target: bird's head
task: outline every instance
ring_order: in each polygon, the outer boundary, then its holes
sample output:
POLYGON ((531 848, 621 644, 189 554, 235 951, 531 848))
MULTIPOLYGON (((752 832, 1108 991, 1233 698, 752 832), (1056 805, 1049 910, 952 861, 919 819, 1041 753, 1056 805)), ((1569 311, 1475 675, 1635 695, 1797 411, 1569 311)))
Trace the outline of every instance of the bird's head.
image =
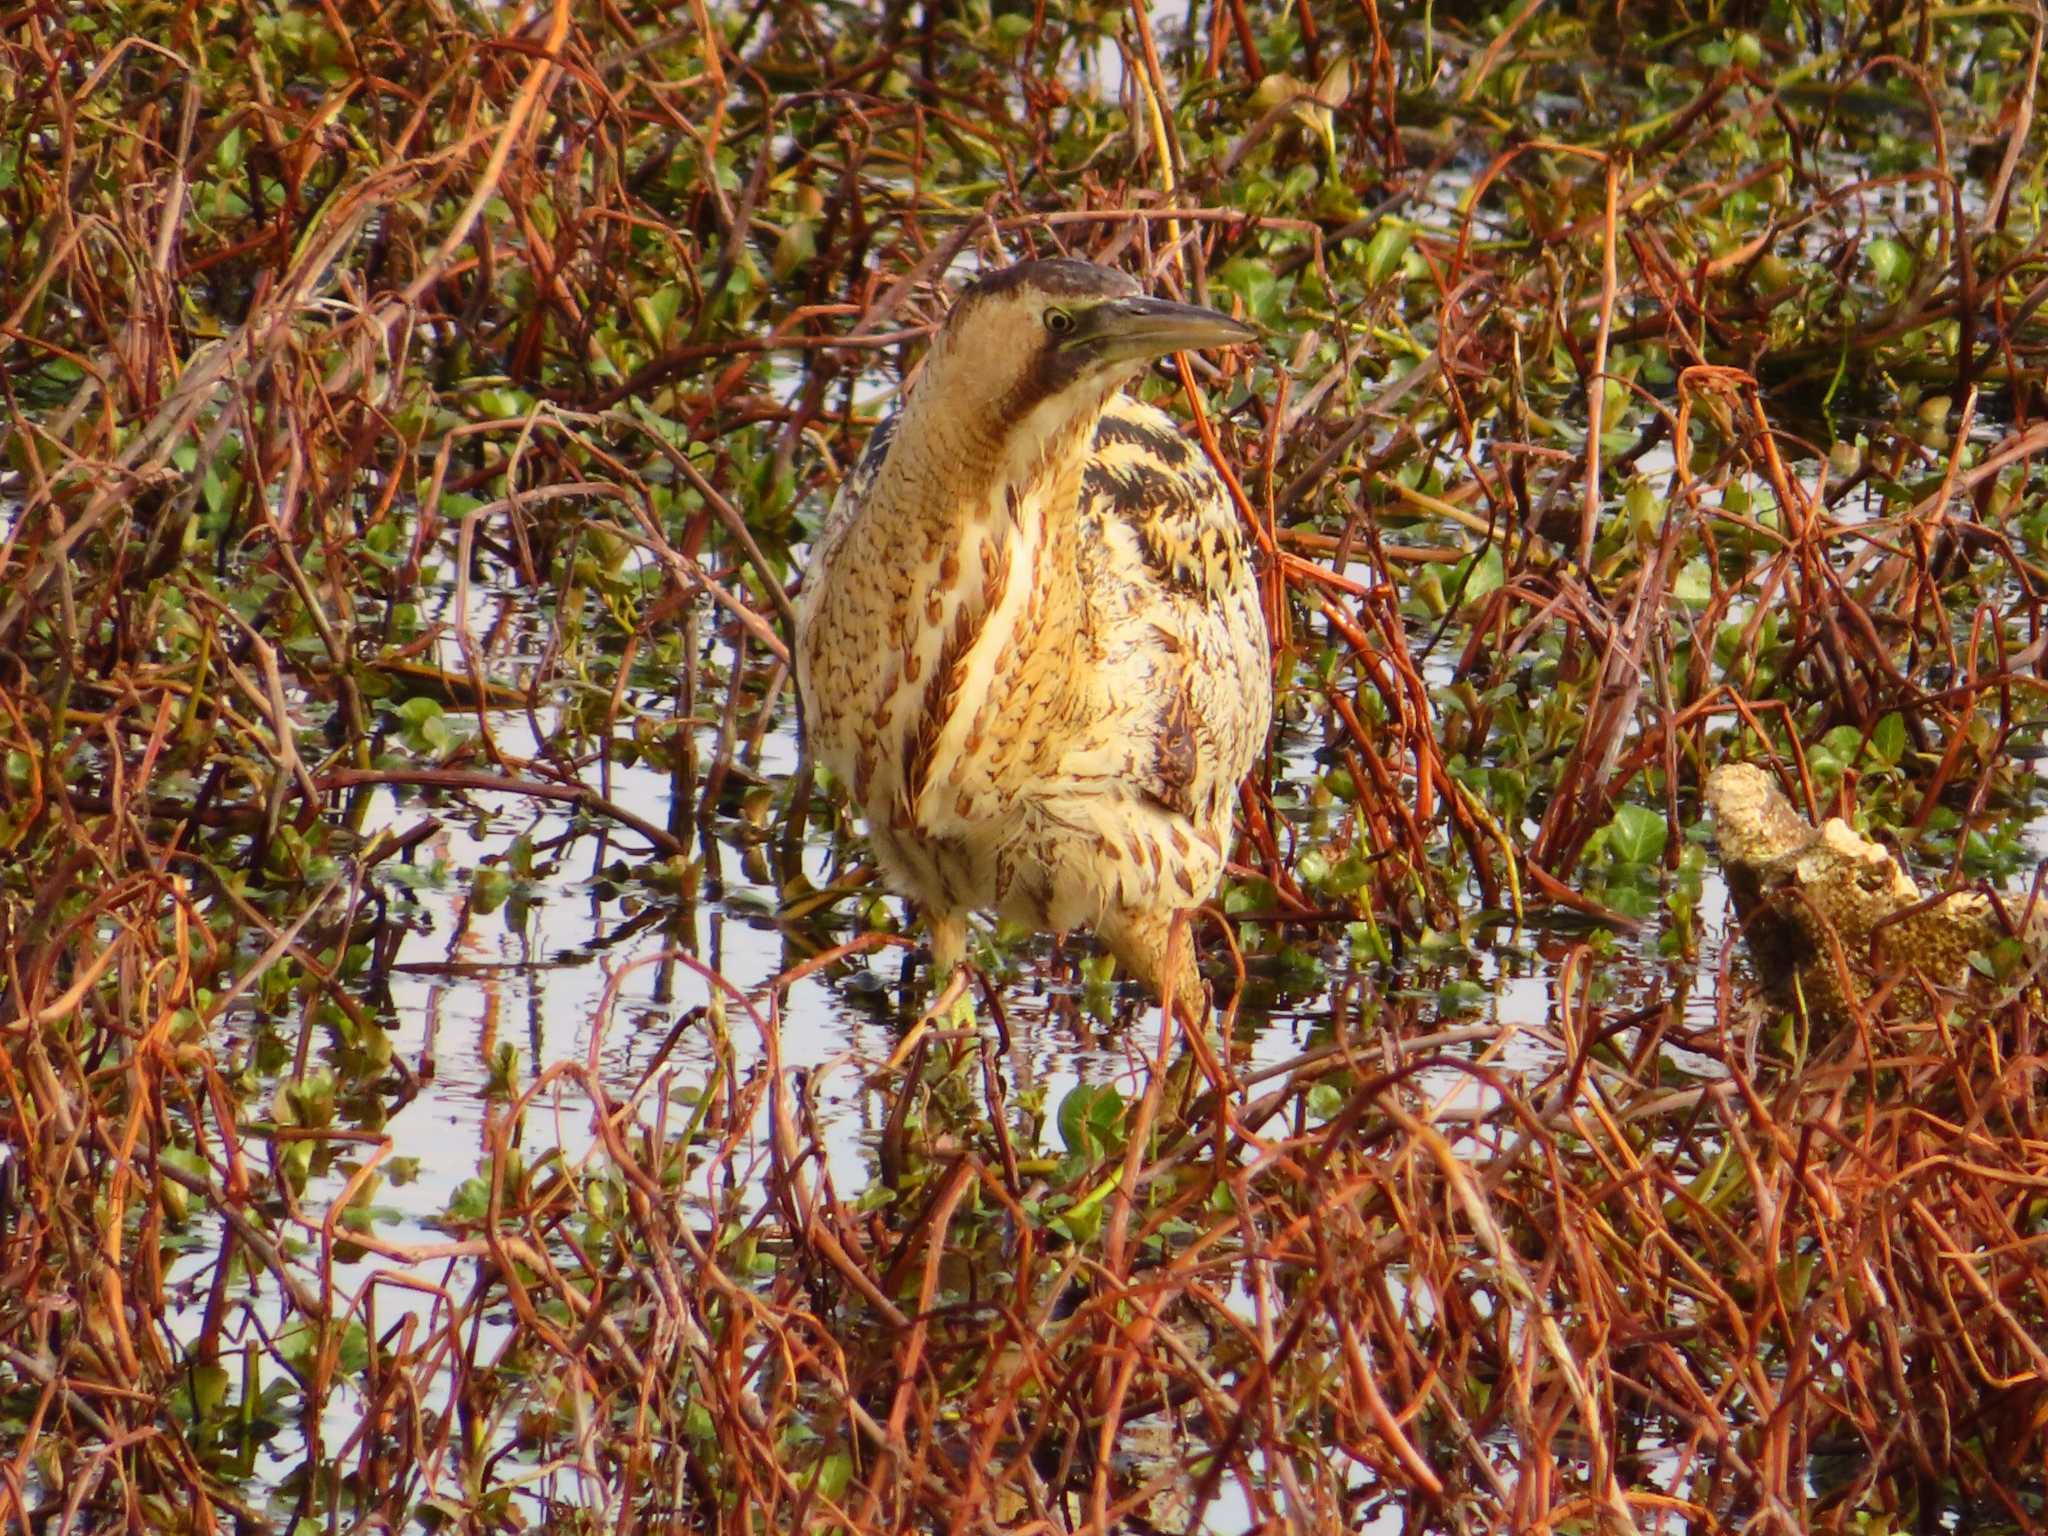
POLYGON ((1177 351, 1230 345, 1257 339, 1254 328, 1212 310, 1143 296, 1135 280, 1118 271, 1075 259, 1025 261, 984 276, 966 288, 943 323, 927 362, 919 394, 931 393, 994 441, 1020 433, 1034 439, 1053 437, 1064 426, 1095 418, 1108 396, 1156 358, 1177 351))

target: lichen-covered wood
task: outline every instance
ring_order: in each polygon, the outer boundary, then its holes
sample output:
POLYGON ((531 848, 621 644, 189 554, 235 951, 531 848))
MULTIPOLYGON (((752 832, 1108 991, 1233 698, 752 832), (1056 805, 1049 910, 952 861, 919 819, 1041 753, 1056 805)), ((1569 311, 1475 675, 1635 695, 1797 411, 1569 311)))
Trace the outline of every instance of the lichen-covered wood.
POLYGON ((2007 932, 1991 902, 1981 894, 1959 891, 1931 901, 1887 850, 1835 817, 1816 828, 1799 815, 1770 774, 1750 763, 1720 766, 1707 778, 1706 803, 1714 817, 1721 862, 1752 958, 1764 983, 1781 996, 1802 998, 1813 1017, 1835 1023, 1851 1017, 1850 998, 1866 998, 1876 982, 1901 967, 1912 966, 1937 986, 1961 981, 1970 952, 1993 946, 2007 932))

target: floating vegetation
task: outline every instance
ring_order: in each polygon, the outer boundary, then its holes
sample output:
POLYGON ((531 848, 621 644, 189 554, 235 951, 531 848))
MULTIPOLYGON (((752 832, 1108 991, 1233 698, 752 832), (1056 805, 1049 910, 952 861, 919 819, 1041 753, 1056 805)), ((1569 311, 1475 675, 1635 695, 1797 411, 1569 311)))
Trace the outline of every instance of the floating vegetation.
POLYGON ((2039 1531, 2048 1521, 2048 1159, 2035 962, 2007 939, 1932 977, 1885 944, 1843 947, 1840 1017, 1763 988, 1743 958, 1701 796, 1713 769, 1753 761, 1927 895, 1969 888, 2023 932, 2040 848, 2047 530, 2039 11, 2015 5, 1201 5, 348 5, 108 3, 0 14, 0 1524, 35 1530, 1397 1531, 2039 1531), (1262 327, 1265 350, 1162 364, 1141 387, 1236 477, 1275 650, 1276 727, 1202 951, 1222 1011, 1208 1034, 1165 1022, 1081 940, 977 934, 984 989, 926 1026, 915 922, 881 893, 844 796, 801 764, 787 638, 809 536, 959 283, 986 265, 1080 254, 1262 327))

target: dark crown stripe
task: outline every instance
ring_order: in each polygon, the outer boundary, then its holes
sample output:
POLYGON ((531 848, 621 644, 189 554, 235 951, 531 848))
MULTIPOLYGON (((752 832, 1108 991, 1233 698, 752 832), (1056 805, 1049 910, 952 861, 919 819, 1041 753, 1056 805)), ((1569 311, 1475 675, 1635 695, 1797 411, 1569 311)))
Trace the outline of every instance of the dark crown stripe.
POLYGON ((1116 270, 1073 259, 1057 258, 1022 262, 980 277, 962 291, 962 302, 976 301, 1030 287, 1051 296, 1065 298, 1121 298, 1140 293, 1140 286, 1133 278, 1116 270))

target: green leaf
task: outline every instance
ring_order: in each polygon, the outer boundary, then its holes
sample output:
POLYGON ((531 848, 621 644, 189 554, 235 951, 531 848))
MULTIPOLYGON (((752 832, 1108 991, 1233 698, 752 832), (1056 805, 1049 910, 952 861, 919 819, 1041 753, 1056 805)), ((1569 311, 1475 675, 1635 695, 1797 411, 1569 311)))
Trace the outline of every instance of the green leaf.
POLYGON ((1071 1153, 1092 1161, 1100 1158, 1115 1148, 1121 1140, 1119 1133, 1125 1110, 1124 1098, 1113 1085, 1079 1084, 1063 1097, 1055 1118, 1063 1143, 1071 1153))
POLYGON ((1472 603, 1499 589, 1504 583, 1504 566, 1499 547, 1490 545, 1472 562, 1462 586, 1461 599, 1466 604, 1472 603))
POLYGON ((1449 983, 1438 991, 1438 1003, 1440 1016, 1448 1017, 1477 1012, 1483 1007, 1489 995, 1487 988, 1478 981, 1460 979, 1449 983))
POLYGON ((397 706, 396 712, 408 726, 418 726, 429 720, 439 717, 444 713, 443 707, 437 700, 425 695, 414 695, 397 706))
POLYGON ((1279 281, 1265 262, 1246 257, 1235 257, 1224 264, 1216 274, 1216 282, 1221 286, 1242 296, 1249 315, 1256 322, 1266 324, 1277 318, 1280 308, 1279 281))
POLYGON ((1362 263, 1364 281, 1371 287, 1382 283, 1399 268, 1413 241, 1413 228, 1401 221, 1389 219, 1383 222, 1367 244, 1362 263))
POLYGON ((1903 244, 1886 236, 1867 242, 1863 250, 1880 284, 1889 287, 1901 286, 1910 278, 1913 265, 1912 253, 1903 244))
POLYGON ((188 1374, 188 1395, 177 1407, 194 1409, 196 1419, 202 1423, 217 1419, 225 1404, 230 1378, 226 1369, 218 1364, 195 1363, 188 1374))
POLYGON ((1668 826, 1663 814, 1638 805, 1625 804, 1619 807, 1606 829, 1606 845, 1620 863, 1631 866, 1646 865, 1661 857, 1668 837, 1668 826))
POLYGON ((1078 964, 1084 987, 1093 990, 1104 990, 1112 984, 1115 974, 1115 963, 1113 955, 1083 956, 1078 964))
POLYGON ((1347 924, 1347 938, 1354 961, 1377 961, 1383 964, 1392 962, 1392 951, 1385 937, 1373 923, 1362 921, 1347 924))
POLYGON ((1705 607, 1713 598, 1712 572, 1708 562, 1702 555, 1690 561, 1682 567, 1672 586, 1672 594, 1676 601, 1690 608, 1705 607))
POLYGON ((818 1493, 825 1499, 836 1500, 844 1493, 851 1480, 852 1464, 849 1454, 844 1451, 835 1451, 824 1458, 820 1464, 816 1487, 818 1493))
POLYGON ((472 910, 479 914, 489 914, 501 906, 513 887, 512 879, 502 868, 485 867, 477 870, 472 879, 472 910))
POLYGON ((1860 756, 1864 745, 1863 732, 1855 726, 1844 725, 1833 728, 1823 735, 1820 745, 1826 754, 1839 764, 1845 767, 1856 762, 1860 756))
POLYGON ((489 1212, 490 1187, 488 1180, 481 1177, 472 1177, 456 1187, 444 1211, 444 1220, 457 1227, 473 1225, 484 1220, 489 1212))

